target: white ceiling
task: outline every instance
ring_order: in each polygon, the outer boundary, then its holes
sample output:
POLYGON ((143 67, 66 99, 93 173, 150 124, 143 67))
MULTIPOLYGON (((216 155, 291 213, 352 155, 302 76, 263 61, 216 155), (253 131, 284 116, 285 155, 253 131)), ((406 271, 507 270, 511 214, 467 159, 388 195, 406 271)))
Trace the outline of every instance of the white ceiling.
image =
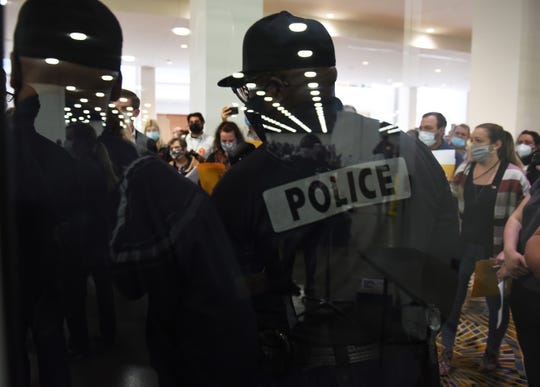
MULTIPOLYGON (((338 84, 356 86, 402 82, 415 86, 447 87, 452 89, 467 90, 469 82, 470 40, 472 19, 471 0, 335 0, 331 1, 311 0, 264 0, 264 15, 285 9, 300 16, 316 18, 328 26, 334 37, 338 75, 338 84), (426 28, 434 28, 435 32, 428 35, 436 45, 436 49, 422 49, 403 44, 417 33, 425 33, 426 28), (327 13, 333 13, 334 17, 330 18, 327 13)), ((156 67, 157 71, 156 82, 173 84, 189 89, 189 48, 182 49, 180 44, 189 44, 189 37, 180 37, 170 33, 174 26, 189 26, 189 0, 102 0, 118 17, 124 31, 124 54, 136 56, 134 65, 156 67)), ((18 11, 24 0, 9 0, 5 13, 6 29, 6 53, 11 49, 12 43, 11 38, 18 11)))

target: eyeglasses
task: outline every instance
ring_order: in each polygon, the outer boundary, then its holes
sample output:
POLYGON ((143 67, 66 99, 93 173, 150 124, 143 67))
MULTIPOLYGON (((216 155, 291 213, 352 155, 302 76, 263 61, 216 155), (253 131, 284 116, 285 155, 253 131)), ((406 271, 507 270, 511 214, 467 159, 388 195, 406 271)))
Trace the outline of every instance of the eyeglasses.
POLYGON ((6 95, 5 98, 7 103, 9 103, 13 101, 15 96, 13 93, 9 92, 6 91, 6 95))

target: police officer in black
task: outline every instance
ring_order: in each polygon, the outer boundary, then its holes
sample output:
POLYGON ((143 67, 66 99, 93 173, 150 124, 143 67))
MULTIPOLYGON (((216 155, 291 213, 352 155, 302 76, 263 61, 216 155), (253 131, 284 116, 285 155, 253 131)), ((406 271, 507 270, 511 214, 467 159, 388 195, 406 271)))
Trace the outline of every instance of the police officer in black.
POLYGON ((247 30, 243 44, 243 70, 219 81, 218 86, 230 87, 246 107, 246 116, 264 143, 225 174, 214 190, 213 196, 251 290, 252 302, 257 314, 261 353, 260 378, 278 385, 370 386, 375 385, 437 385, 438 381, 434 336, 451 303, 456 279, 450 265, 457 243, 457 221, 456 208, 443 172, 429 150, 391 125, 381 125, 379 121, 342 110, 342 104, 333 93, 337 75, 333 43, 326 29, 318 21, 297 17, 284 11, 259 20, 247 30), (292 278, 306 287, 301 302, 292 302, 292 278), (382 139, 393 152, 376 152, 382 139), (304 258, 305 270, 295 271, 295 261, 304 258))

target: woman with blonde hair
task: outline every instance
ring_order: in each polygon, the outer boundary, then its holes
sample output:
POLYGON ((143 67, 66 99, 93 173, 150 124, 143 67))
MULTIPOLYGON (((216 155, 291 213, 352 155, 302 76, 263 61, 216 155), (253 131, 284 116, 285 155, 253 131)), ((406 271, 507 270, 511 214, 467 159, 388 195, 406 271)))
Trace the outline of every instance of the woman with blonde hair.
POLYGON ((145 123, 143 131, 146 136, 156 142, 157 149, 159 150, 165 146, 161 137, 160 129, 157 120, 153 119, 150 119, 145 123))

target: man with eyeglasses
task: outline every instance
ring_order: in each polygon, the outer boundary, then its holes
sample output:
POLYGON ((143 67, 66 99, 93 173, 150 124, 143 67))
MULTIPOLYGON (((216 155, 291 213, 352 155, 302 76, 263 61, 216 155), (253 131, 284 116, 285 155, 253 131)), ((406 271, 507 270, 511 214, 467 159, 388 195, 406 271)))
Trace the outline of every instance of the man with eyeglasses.
POLYGON ((252 25, 245 34, 243 45, 243 70, 221 80, 217 85, 230 88, 245 105, 245 114, 263 144, 221 178, 212 195, 224 222, 251 290, 252 302, 257 313, 261 355, 260 378, 278 385, 310 386, 315 384, 329 386, 388 385, 430 385, 437 377, 434 338, 440 322, 439 313, 444 316, 452 302, 455 279, 449 269, 457 239, 456 210, 444 174, 430 152, 392 125, 381 125, 379 121, 345 110, 333 92, 337 75, 332 39, 320 22, 295 16, 284 11, 263 18, 252 25), (305 286, 301 302, 293 302, 292 278, 305 286), (377 152, 382 141, 390 144, 394 152, 377 152), (305 267, 298 272, 295 259, 304 259, 305 267))

